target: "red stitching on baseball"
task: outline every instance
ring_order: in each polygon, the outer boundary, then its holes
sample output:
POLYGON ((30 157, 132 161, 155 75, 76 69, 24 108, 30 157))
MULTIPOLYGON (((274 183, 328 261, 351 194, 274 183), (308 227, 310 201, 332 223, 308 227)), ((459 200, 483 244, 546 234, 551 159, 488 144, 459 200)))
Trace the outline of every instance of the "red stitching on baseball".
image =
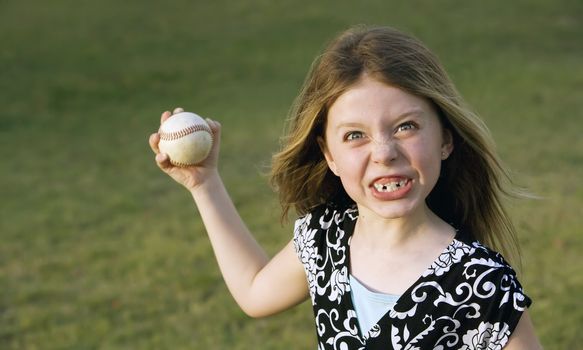
POLYGON ((198 164, 196 163, 186 163, 174 161, 171 159, 170 158, 170 163, 175 166, 182 167, 186 167, 194 165, 198 164))
POLYGON ((212 130, 206 125, 200 124, 196 124, 198 125, 193 125, 181 130, 169 133, 161 131, 159 132, 161 140, 169 141, 178 139, 187 135, 200 131, 205 131, 210 134, 212 140, 212 130))

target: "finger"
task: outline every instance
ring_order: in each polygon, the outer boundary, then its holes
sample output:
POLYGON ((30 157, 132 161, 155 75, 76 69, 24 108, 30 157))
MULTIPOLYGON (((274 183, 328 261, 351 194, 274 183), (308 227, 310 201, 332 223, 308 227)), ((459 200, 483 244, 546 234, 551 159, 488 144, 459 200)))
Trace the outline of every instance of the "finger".
POLYGON ((172 167, 169 157, 164 153, 158 153, 155 158, 157 165, 163 170, 167 170, 167 169, 172 167))
POLYGON ((217 121, 210 119, 211 118, 206 118, 206 120, 209 126, 213 132, 213 134, 216 134, 221 128, 221 124, 217 121))
POLYGON ((181 113, 184 112, 184 109, 180 107, 178 107, 174 109, 173 114, 181 113))
POLYGON ((158 145, 160 140, 160 137, 158 133, 154 133, 150 135, 149 140, 149 144, 152 150, 155 154, 157 154, 159 153, 159 149, 158 145))
POLYGON ((170 111, 166 111, 162 113, 161 118, 161 124, 165 121, 172 115, 170 111))

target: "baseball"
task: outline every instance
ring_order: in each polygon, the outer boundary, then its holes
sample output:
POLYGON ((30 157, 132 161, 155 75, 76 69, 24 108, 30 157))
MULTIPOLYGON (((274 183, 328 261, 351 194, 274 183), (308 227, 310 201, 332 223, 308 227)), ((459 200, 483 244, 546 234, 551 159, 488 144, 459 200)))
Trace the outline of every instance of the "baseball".
POLYGON ((204 160, 208 155, 211 149, 213 141, 212 135, 212 131, 206 121, 201 117, 193 113, 187 112, 182 112, 173 115, 166 120, 161 126, 159 130, 160 139, 159 146, 160 152, 165 153, 169 156, 171 164, 181 167, 185 167, 198 164, 204 160))

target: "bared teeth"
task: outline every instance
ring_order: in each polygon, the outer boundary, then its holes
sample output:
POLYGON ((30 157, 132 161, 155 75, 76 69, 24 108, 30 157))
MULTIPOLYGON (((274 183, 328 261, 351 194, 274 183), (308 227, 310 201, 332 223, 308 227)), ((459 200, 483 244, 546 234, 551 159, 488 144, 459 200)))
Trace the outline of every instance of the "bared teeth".
POLYGON ((378 183, 374 184, 375 189, 379 192, 392 192, 397 190, 401 188, 407 184, 408 181, 409 180, 405 179, 400 181, 381 184, 378 183))

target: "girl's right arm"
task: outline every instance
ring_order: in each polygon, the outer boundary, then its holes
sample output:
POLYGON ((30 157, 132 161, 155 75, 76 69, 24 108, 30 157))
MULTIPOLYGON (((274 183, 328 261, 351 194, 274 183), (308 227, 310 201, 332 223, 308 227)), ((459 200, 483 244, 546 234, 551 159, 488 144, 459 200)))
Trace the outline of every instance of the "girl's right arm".
MULTIPOLYGON (((172 166, 167 156, 158 150, 159 137, 157 133, 150 135, 150 145, 156 156, 156 162, 162 170, 190 191, 199 210, 224 279, 232 295, 244 312, 253 317, 267 316, 287 309, 305 300, 308 296, 307 284, 303 268, 295 253, 292 242, 288 243, 275 257, 270 260, 253 237, 240 217, 220 177, 217 168, 221 126, 217 121, 207 120, 213 132, 214 143, 208 158, 200 164, 194 167, 181 168, 172 166)), ((164 112, 161 118, 162 123, 171 116, 171 112, 164 112)), ((183 110, 176 108, 174 114, 183 110)))

